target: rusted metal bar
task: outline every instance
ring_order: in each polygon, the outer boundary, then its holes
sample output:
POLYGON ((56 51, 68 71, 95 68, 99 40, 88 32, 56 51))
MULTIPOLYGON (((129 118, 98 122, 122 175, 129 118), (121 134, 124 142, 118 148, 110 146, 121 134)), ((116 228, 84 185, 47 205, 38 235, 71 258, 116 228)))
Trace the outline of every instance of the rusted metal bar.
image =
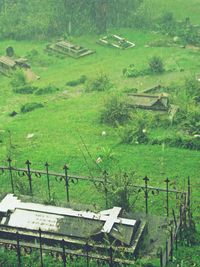
POLYGON ((42 246, 42 232, 40 228, 39 229, 39 239, 40 253, 40 257, 41 267, 45 266, 43 264, 43 259, 42 246))
POLYGON ((14 192, 14 187, 13 178, 12 169, 13 171, 11 164, 12 161, 10 157, 9 157, 7 161, 8 161, 9 168, 8 166, 10 174, 11 185, 12 191, 13 194, 14 192))
POLYGON ((32 180, 30 167, 31 163, 28 159, 25 163, 27 166, 27 174, 29 182, 29 184, 30 194, 33 195, 32 184, 32 180))
POLYGON ((170 240, 171 244, 170 242, 171 250, 170 254, 171 256, 171 260, 173 263, 173 240, 174 242, 173 233, 173 228, 171 228, 170 233, 170 240))
POLYGON ((145 183, 145 211, 147 215, 148 213, 148 183, 149 179, 147 176, 143 179, 145 183))
POLYGON ((49 166, 48 162, 45 163, 46 171, 47 181, 48 193, 49 203, 51 199, 51 191, 50 187, 49 172, 49 166))
POLYGON ((103 176, 104 174, 104 186, 105 196, 106 208, 108 208, 108 191, 107 187, 108 181, 108 175, 107 171, 104 171, 103 176))
POLYGON ((113 249, 111 246, 109 250, 110 257, 109 266, 112 267, 114 266, 113 263, 114 265, 113 260, 113 249))
POLYGON ((17 254, 18 262, 18 267, 21 267, 21 252, 19 235, 18 230, 16 233, 17 250, 17 254))
MULTIPOLYGON (((94 182, 104 183, 104 179, 97 178, 93 179, 92 177, 73 175, 68 174, 68 180, 72 179, 83 180, 87 181, 94 182)), ((154 187, 147 185, 148 190, 156 190, 162 192, 166 192, 166 189, 157 187, 154 187)), ((49 177, 52 176, 57 177, 61 177, 65 178, 65 174, 53 172, 49 172, 49 177)), ((46 171, 39 170, 35 170, 31 169, 31 173, 34 174, 46 175, 46 171)), ((19 168, 13 167, 12 168, 13 171, 22 172, 27 172, 27 169, 23 168, 19 168)), ((177 190, 169 189, 168 192, 171 193, 176 193, 181 194, 184 192, 177 190)), ((147 186, 139 185, 133 185, 134 188, 138 188, 145 189, 146 187, 147 186)), ((7 166, 0 166, 0 170, 9 170, 9 167, 7 166)), ((107 181, 108 185, 110 182, 108 179, 107 181)))
POLYGON ((170 182, 168 178, 165 180, 166 186, 166 204, 167 214, 167 218, 169 215, 169 182, 170 182))
POLYGON ((68 170, 68 166, 65 164, 63 168, 65 173, 65 183, 67 198, 67 202, 69 202, 69 183, 68 170))
POLYGON ((63 238, 62 241, 62 254, 63 266, 66 267, 67 266, 66 263, 67 262, 66 259, 65 244, 65 242, 63 238))
POLYGON ((160 267, 163 267, 163 252, 161 247, 160 254, 160 267))

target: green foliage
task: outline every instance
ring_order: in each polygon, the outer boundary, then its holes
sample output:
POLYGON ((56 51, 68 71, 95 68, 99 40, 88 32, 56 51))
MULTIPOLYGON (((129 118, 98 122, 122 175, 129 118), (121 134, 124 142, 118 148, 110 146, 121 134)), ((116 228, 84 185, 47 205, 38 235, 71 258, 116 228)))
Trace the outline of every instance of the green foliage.
POLYGON ((187 79, 186 79, 185 83, 185 87, 187 95, 193 99, 196 103, 199 103, 200 101, 200 84, 196 78, 195 77, 191 77, 187 79))
POLYGON ((150 70, 152 73, 163 73, 164 71, 164 65, 162 59, 159 57, 155 56, 153 57, 149 60, 149 64, 150 70))
POLYGON ((113 86, 113 85, 110 80, 108 76, 105 74, 100 74, 100 75, 89 81, 87 85, 86 86, 86 90, 87 92, 94 91, 106 91, 112 88, 113 86))
POLYGON ((183 137, 184 136, 176 136, 169 138, 168 137, 160 139, 158 138, 154 138, 148 141, 150 142, 147 143, 154 145, 160 145, 164 144, 170 147, 182 148, 186 149, 195 150, 200 150, 200 138, 196 138, 187 136, 183 137))
POLYGON ((159 23, 160 28, 163 33, 167 33, 165 32, 172 34, 170 35, 175 35, 176 29, 176 21, 172 12, 166 11, 161 17, 159 23))
POLYGON ((108 101, 105 105, 105 107, 103 111, 102 109, 101 116, 101 122, 104 123, 109 124, 113 126, 115 126, 119 124, 122 124, 126 122, 131 118, 131 114, 130 109, 125 100, 125 99, 118 97, 119 96, 115 96, 108 100, 108 101))
POLYGON ((138 89, 136 88, 131 88, 125 87, 123 91, 125 93, 137 93, 138 91, 138 89))
POLYGON ((29 85, 25 85, 25 86, 17 88, 14 88, 13 91, 14 93, 21 94, 33 94, 38 88, 34 86, 29 85))
POLYGON ((107 27, 119 26, 123 27, 132 26, 132 22, 135 15, 135 10, 140 4, 142 0, 117 0, 103 1, 95 0, 89 1, 85 0, 81 1, 63 0, 58 2, 46 0, 41 1, 37 0, 32 1, 22 0, 14 1, 16 2, 4 0, 3 5, 2 3, 3 8, 0 8, 0 35, 6 38, 22 39, 45 38, 55 36, 60 36, 68 34, 81 34, 91 32, 95 32, 102 33, 106 31, 107 27))
POLYGON ((192 25, 189 18, 185 18, 185 20, 181 21, 177 21, 174 17, 173 13, 168 11, 163 14, 163 16, 159 19, 158 24, 158 29, 161 30, 162 33, 166 33, 171 36, 177 36, 181 38, 183 44, 185 44, 200 45, 200 34, 199 27, 196 27, 192 25))
POLYGON ((73 86, 71 87, 76 86, 82 84, 84 84, 86 82, 87 78, 85 75, 82 75, 79 79, 70 81, 65 84, 68 86, 73 86))
POLYGON ((56 87, 52 85, 49 85, 45 87, 39 88, 35 86, 28 85, 24 85, 26 86, 20 87, 13 89, 14 92, 20 94, 31 94, 35 93, 35 95, 39 95, 50 94, 58 91, 59 89, 56 87))
POLYGON ((58 91, 59 89, 56 87, 52 85, 48 85, 48 86, 41 88, 38 89, 35 93, 35 95, 38 95, 51 94, 58 91))
POLYGON ((13 87, 17 87, 26 85, 27 82, 26 77, 23 71, 19 69, 15 71, 14 71, 11 82, 11 84, 13 87))
POLYGON ((200 132, 200 110, 198 108, 194 108, 192 109, 191 109, 187 112, 186 117, 181 123, 181 125, 190 135, 199 134, 200 132))
POLYGON ((141 76, 143 76, 151 74, 151 73, 149 69, 138 70, 138 68, 137 70, 134 64, 130 64, 128 67, 123 69, 123 75, 128 78, 135 78, 141 76))
POLYGON ((136 125, 128 126, 130 125, 121 128, 119 134, 121 143, 126 144, 147 144, 148 142, 148 138, 147 131, 144 127, 143 123, 139 123, 139 121, 136 125))
POLYGON ((114 176, 109 175, 109 179, 110 183, 108 185, 107 183, 108 198, 109 204, 112 206, 117 206, 121 207, 127 211, 130 211, 131 207, 130 197, 132 193, 133 185, 133 178, 135 175, 135 173, 130 173, 130 174, 119 172, 118 174, 112 175, 114 176))
POLYGON ((22 106, 21 108, 21 112, 24 113, 30 112, 36 109, 44 107, 44 105, 40 103, 39 103, 31 102, 33 103, 28 103, 22 106))

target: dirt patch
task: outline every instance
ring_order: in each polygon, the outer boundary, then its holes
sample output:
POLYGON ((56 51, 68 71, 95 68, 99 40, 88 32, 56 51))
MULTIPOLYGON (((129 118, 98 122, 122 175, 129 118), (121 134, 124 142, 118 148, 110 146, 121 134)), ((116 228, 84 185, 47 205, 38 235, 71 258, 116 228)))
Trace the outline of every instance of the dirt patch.
POLYGON ((34 81, 39 79, 40 77, 34 73, 31 69, 26 69, 25 68, 24 73, 28 81, 34 81))

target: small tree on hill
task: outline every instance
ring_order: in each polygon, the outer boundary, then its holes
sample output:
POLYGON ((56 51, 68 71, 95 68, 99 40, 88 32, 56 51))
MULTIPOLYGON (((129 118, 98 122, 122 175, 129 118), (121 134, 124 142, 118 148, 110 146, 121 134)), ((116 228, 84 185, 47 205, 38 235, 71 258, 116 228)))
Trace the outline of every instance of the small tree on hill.
POLYGON ((149 66, 152 73, 163 73, 164 71, 164 65, 162 59, 159 57, 156 56, 152 57, 149 61, 149 66))

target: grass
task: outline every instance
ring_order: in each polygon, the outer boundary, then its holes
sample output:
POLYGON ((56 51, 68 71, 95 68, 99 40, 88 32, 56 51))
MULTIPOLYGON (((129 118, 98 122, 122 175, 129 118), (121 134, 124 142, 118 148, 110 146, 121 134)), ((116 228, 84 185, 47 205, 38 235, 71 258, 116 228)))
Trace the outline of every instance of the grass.
MULTIPOLYGON (((150 41, 162 38, 160 34, 135 31, 128 29, 120 29, 115 32, 136 43, 136 47, 132 49, 123 51, 115 49, 103 47, 95 43, 98 36, 85 36, 71 39, 97 52, 92 55, 78 60, 68 57, 47 56, 43 51, 47 43, 41 42, 15 41, 11 40, 1 41, 0 50, 2 55, 8 45, 13 46, 17 55, 26 56, 31 50, 36 49, 40 55, 33 57, 30 61, 32 68, 42 79, 33 82, 32 86, 44 87, 50 84, 60 88, 56 93, 45 95, 29 95, 15 94, 10 84, 10 79, 0 75, 0 140, 2 139, 0 146, 0 160, 2 164, 6 164, 6 158, 10 151, 10 138, 12 143, 11 153, 14 165, 23 167, 26 160, 32 160, 31 168, 44 169, 44 163, 48 161, 53 171, 63 172, 62 167, 65 163, 69 163, 70 173, 81 175, 89 174, 82 152, 86 154, 91 170, 96 175, 100 174, 85 150, 81 137, 88 148, 95 161, 102 153, 103 148, 110 148, 114 154, 116 171, 120 169, 136 172, 136 184, 143 184, 142 178, 147 174, 150 178, 151 185, 161 186, 165 178, 176 179, 180 187, 186 187, 186 177, 190 175, 194 186, 198 183, 200 167, 199 163, 200 157, 199 152, 166 147, 145 145, 128 145, 120 144, 117 129, 99 123, 99 115, 109 94, 121 94, 125 87, 136 87, 140 91, 158 84, 167 86, 173 83, 182 85, 186 77, 199 73, 199 52, 187 49, 182 49, 177 47, 169 48, 155 48, 145 47, 150 41), (162 57, 168 69, 176 69, 172 72, 167 72, 161 75, 144 76, 133 79, 127 79, 122 76, 122 69, 130 64, 134 64, 140 68, 146 68, 152 55, 162 57), (107 73, 116 86, 108 93, 96 92, 84 93, 84 84, 73 88, 65 85, 68 81, 75 80, 82 75, 86 75, 90 79, 101 73, 107 73), (22 105, 31 102, 43 103, 45 107, 25 114, 19 114, 14 118, 7 115, 14 110, 19 112, 22 105), (29 133, 35 134, 32 138, 26 138, 29 133), (179 67, 184 68, 183 72, 179 72, 179 67), (102 131, 106 131, 106 135, 102 137, 102 131)), ((73 202, 79 202, 104 207, 104 200, 102 196, 93 186, 85 183, 70 187, 70 196, 73 202)), ((64 184, 53 182, 56 198, 65 199, 64 184)), ((1 182, 0 192, 8 191, 9 181, 6 176, 0 176, 1 182)), ((45 190, 37 185, 32 188, 36 194, 45 198, 45 190)), ((198 190, 194 189, 193 196, 195 200, 199 202, 198 190)), ((152 135, 165 135, 162 130, 157 129, 152 135)), ((109 167, 106 161, 99 164, 104 169, 109 167)), ((43 185, 47 182, 42 180, 43 185)), ((176 134, 173 130, 172 134, 176 134)))

